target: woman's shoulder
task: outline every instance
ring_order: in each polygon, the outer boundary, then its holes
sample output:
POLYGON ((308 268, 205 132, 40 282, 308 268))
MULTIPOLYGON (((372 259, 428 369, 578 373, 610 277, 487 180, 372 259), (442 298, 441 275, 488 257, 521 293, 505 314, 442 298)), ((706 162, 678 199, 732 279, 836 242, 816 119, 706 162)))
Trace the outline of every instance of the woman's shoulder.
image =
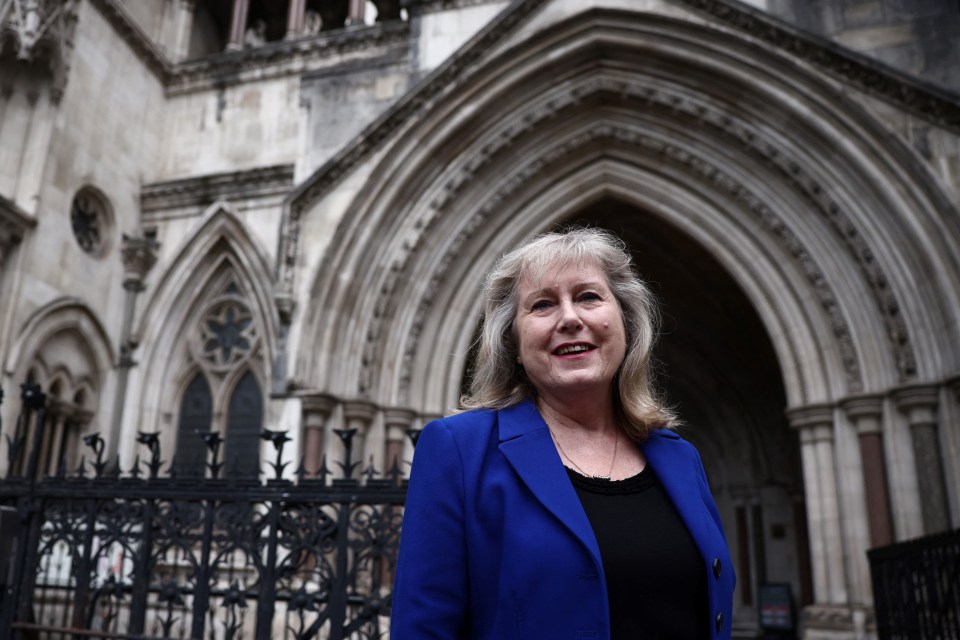
POLYGON ((675 430, 666 428, 659 428, 650 432, 644 444, 645 447, 654 446, 662 446, 679 447, 686 451, 694 453, 698 453, 695 447, 675 430))
POLYGON ((496 422, 497 410, 493 409, 473 409, 466 411, 458 412, 432 421, 425 425, 424 430, 431 429, 440 429, 448 431, 455 437, 471 434, 484 430, 484 426, 491 429, 496 422))

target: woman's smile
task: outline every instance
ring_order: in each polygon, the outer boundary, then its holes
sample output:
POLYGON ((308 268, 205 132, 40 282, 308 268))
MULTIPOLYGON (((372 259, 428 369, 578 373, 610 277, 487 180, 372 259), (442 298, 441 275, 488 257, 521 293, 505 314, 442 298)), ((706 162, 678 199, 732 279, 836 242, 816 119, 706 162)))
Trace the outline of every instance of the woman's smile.
POLYGON ((625 354, 626 340, 621 310, 602 271, 596 266, 584 267, 572 264, 549 270, 540 278, 524 277, 519 284, 519 306, 516 324, 519 353, 518 359, 531 383, 540 394, 565 393, 575 391, 608 391, 625 354))

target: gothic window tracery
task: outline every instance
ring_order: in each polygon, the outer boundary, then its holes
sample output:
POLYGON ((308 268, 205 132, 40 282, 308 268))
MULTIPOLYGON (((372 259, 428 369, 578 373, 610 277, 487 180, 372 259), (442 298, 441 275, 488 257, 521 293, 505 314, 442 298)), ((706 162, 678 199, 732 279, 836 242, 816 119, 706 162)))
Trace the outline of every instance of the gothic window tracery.
POLYGON ((179 474, 193 476, 205 474, 206 448, 201 435, 213 431, 219 432, 225 441, 220 457, 223 467, 222 474, 238 477, 256 477, 259 470, 260 431, 262 427, 264 403, 257 373, 262 371, 261 340, 258 326, 244 292, 231 276, 219 289, 219 293, 200 307, 188 329, 188 380, 179 399, 176 451, 176 469, 179 474))
POLYGON ((66 369, 61 369, 52 374, 45 373, 48 368, 40 358, 30 369, 26 380, 27 384, 36 384, 46 395, 45 411, 40 433, 38 438, 35 431, 38 426, 31 416, 19 423, 12 437, 13 446, 18 449, 13 465, 14 474, 26 475, 34 448, 38 447, 36 458, 37 463, 35 475, 39 478, 75 471, 80 462, 82 436, 88 431, 95 414, 92 402, 95 396, 87 380, 78 380, 76 374, 66 369))

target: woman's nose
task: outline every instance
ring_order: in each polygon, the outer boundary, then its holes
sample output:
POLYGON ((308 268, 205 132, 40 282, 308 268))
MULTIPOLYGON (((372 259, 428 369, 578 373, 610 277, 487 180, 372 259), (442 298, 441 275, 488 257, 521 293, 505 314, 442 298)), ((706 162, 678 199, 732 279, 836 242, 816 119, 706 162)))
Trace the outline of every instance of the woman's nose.
POLYGON ((572 300, 561 301, 559 306, 560 312, 560 316, 558 325, 561 330, 576 329, 583 325, 578 311, 572 300))

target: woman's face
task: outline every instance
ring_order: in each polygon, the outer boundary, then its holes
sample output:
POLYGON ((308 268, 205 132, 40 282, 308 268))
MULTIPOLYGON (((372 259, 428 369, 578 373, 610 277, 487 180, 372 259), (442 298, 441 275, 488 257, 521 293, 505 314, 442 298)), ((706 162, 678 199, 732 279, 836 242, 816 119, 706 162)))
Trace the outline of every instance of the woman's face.
POLYGON ((567 265, 547 270, 539 280, 527 276, 520 280, 516 329, 519 351, 518 360, 539 395, 552 395, 586 391, 608 391, 625 355, 626 339, 621 309, 608 284, 606 276, 598 266, 567 265))

